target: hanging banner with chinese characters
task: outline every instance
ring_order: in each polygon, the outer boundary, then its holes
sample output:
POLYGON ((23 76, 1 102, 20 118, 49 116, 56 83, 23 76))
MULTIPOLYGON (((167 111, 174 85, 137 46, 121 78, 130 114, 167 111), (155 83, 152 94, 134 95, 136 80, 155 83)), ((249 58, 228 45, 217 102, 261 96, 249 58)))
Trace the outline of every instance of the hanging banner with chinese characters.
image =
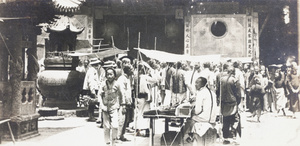
POLYGON ((190 55, 190 50, 191 46, 190 48, 191 42, 190 44, 191 38, 191 34, 190 21, 191 19, 187 16, 185 19, 184 32, 184 36, 185 34, 184 39, 184 54, 186 55, 190 55))
POLYGON ((259 59, 259 35, 258 20, 258 13, 256 12, 254 13, 253 14, 253 26, 252 24, 253 28, 253 49, 254 53, 253 56, 255 59, 259 59))
POLYGON ((246 32, 247 36, 246 39, 247 37, 247 44, 246 42, 247 48, 246 46, 247 50, 247 57, 253 57, 253 26, 252 28, 253 24, 252 16, 247 16, 247 20, 245 21, 247 21, 247 25, 246 29, 247 28, 246 32))

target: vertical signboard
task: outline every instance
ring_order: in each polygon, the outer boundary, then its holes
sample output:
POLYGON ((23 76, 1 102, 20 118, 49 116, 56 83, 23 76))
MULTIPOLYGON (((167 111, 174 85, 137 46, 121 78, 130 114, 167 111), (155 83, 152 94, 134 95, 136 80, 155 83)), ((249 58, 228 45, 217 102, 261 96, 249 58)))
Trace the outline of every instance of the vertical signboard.
POLYGON ((188 17, 185 17, 184 32, 184 36, 185 34, 184 39, 184 54, 186 55, 190 55, 190 50, 191 46, 190 48, 191 42, 190 44, 191 40, 191 32, 190 19, 191 21, 190 16, 186 16, 188 17))
POLYGON ((256 13, 253 13, 253 26, 252 24, 253 28, 253 50, 254 52, 253 56, 255 59, 259 59, 259 35, 258 20, 258 13, 254 12, 256 13))
POLYGON ((253 24, 253 21, 252 16, 247 16, 247 21, 246 19, 247 23, 246 32, 247 37, 245 38, 247 38, 246 43, 247 57, 253 57, 253 26, 252 28, 253 24))
POLYGON ((87 31, 88 29, 87 34, 87 38, 90 42, 90 44, 93 44, 93 38, 94 40, 93 35, 93 25, 94 21, 93 23, 93 17, 88 17, 87 22, 87 31))

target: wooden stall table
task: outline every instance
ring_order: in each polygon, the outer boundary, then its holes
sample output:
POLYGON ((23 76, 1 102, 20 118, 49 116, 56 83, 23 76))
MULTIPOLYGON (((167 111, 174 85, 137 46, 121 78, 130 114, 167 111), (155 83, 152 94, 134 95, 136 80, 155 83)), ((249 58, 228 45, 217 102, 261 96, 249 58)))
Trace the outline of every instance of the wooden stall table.
MULTIPOLYGON (((150 129, 150 141, 149 146, 153 146, 154 144, 154 135, 153 137, 154 132, 153 132, 155 124, 155 119, 164 118, 165 118, 165 132, 169 131, 169 122, 171 118, 174 119, 178 119, 183 120, 190 117, 190 115, 184 116, 167 115, 163 115, 159 114, 155 115, 145 115, 144 113, 143 117, 145 118, 149 118, 150 120, 149 131, 150 129)), ((184 136, 183 132, 183 128, 181 128, 180 131, 182 133, 181 136, 181 145, 185 144, 184 143, 183 136, 184 136)))
MULTIPOLYGON (((12 140, 15 145, 15 141, 13 133, 11 129, 10 123, 8 123, 12 120, 10 119, 0 119, 0 125, 4 123, 7 123, 8 125, 8 126, 12 140)), ((1 141, 1 136, 0 138, 0 143, 1 141)))

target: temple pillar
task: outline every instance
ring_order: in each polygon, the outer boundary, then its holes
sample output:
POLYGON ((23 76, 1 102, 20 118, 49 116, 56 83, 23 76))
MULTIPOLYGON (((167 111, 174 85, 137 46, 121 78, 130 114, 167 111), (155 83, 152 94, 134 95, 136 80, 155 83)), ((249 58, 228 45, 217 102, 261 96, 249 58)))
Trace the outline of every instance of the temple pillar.
POLYGON ((38 29, 38 27, 30 26, 30 27, 28 26, 26 31, 28 31, 25 33, 28 33, 28 38, 27 40, 23 40, 24 43, 22 44, 27 44, 26 45, 22 47, 28 48, 26 53, 28 56, 28 61, 27 72, 28 70, 27 79, 29 81, 36 81, 37 79, 37 75, 39 71, 39 67, 37 53, 37 38, 36 29, 38 29))
MULTIPOLYGON (((1 82, 0 86, 6 94, 4 97, 3 106, 3 118, 7 118, 11 119, 11 127, 16 140, 20 140, 25 138, 34 136, 38 135, 38 121, 39 115, 36 111, 36 79, 37 73, 31 69, 31 66, 34 66, 35 60, 31 58, 37 57, 36 50, 36 36, 34 32, 34 26, 29 26, 31 25, 24 23, 15 23, 7 24, 6 29, 7 46, 10 51, 10 57, 8 73, 9 74, 9 78, 8 82, 1 82), (27 57, 26 53, 27 54, 32 55, 27 57)), ((11 139, 9 131, 7 125, 2 125, 4 126, 0 128, 3 133, 3 139, 7 140, 11 139)))

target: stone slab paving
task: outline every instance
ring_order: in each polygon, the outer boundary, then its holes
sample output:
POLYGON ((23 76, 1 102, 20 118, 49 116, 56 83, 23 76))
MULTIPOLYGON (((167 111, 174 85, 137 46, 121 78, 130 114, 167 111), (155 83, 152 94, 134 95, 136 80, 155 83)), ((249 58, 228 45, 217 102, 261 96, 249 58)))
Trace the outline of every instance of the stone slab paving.
MULTIPOLYGON (((93 122, 87 122, 85 117, 74 117, 67 117, 62 120, 47 120, 39 121, 39 136, 34 137, 21 141, 17 141, 15 145, 10 141, 2 141, 2 146, 105 146, 103 138, 103 129, 98 126, 100 125, 93 122)), ((287 116, 278 116, 274 113, 265 113, 261 118, 261 122, 257 123, 255 118, 246 118, 251 113, 245 112, 241 114, 242 118, 242 138, 238 140, 240 141, 240 146, 300 146, 300 113, 296 114, 297 119, 291 119, 291 112, 287 112, 287 116)), ((133 137, 134 133, 127 132, 125 136, 132 141, 128 142, 124 142, 120 144, 116 146, 149 146, 149 138, 145 137, 133 137)), ((164 131, 164 124, 163 119, 156 120, 154 143, 155 146, 160 145, 160 141, 161 135, 164 131)), ((179 127, 170 127, 170 131, 179 131, 179 127)), ((223 142, 217 142, 216 146, 223 146, 223 142)), ((229 144, 230 146, 235 144, 229 144)))

